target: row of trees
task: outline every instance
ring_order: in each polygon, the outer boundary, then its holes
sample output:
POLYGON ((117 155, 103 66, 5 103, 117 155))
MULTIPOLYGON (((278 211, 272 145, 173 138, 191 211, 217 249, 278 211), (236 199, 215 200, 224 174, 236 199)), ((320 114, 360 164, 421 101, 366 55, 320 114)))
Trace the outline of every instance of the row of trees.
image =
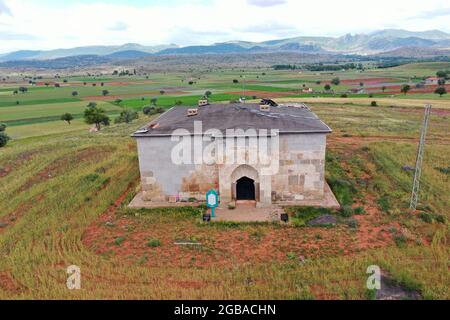
MULTIPOLYGON (((443 86, 439 86, 435 89, 434 93, 437 94, 439 94, 440 98, 441 96, 447 93, 446 88, 443 86)), ((410 85, 406 84, 404 84, 403 86, 402 84, 400 91, 405 95, 412 89, 410 85)))
MULTIPOLYGON (((94 102, 90 102, 86 107, 83 115, 84 121, 88 124, 95 125, 96 130, 101 130, 101 126, 109 126, 111 121, 105 110, 97 105, 98 104, 94 102)), ((139 118, 139 114, 135 111, 127 108, 123 108, 118 117, 114 121, 114 123, 129 123, 139 118)), ((156 105, 150 105, 143 108, 143 113, 146 115, 152 115, 164 112, 164 108, 160 107, 156 107, 156 105)), ((74 120, 74 116, 70 113, 64 113, 60 119, 66 122, 70 125, 73 120, 74 120)), ((5 125, 1 125, 0 128, 2 132, 0 132, 0 140, 3 133, 2 133, 6 127, 5 125)), ((9 138, 5 138, 5 145, 6 143, 9 138)))

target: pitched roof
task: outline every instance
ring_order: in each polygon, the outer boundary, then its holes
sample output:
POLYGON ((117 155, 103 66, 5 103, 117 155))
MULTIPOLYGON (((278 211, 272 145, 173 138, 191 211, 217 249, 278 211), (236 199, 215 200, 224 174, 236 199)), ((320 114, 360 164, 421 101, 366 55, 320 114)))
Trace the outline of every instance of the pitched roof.
POLYGON ((246 130, 252 128, 257 130, 262 129, 278 129, 280 133, 330 133, 331 129, 303 104, 292 104, 280 105, 277 107, 270 107, 270 111, 261 111, 258 104, 249 103, 243 104, 237 103, 235 104, 216 104, 200 107, 198 109, 198 114, 194 116, 187 116, 188 111, 188 107, 177 106, 170 109, 159 117, 137 131, 132 135, 135 137, 141 137, 162 136, 171 135, 175 129, 186 129, 192 134, 194 130, 194 121, 202 121, 202 126, 203 132, 209 129, 218 129, 224 133, 228 129, 241 129, 246 130))

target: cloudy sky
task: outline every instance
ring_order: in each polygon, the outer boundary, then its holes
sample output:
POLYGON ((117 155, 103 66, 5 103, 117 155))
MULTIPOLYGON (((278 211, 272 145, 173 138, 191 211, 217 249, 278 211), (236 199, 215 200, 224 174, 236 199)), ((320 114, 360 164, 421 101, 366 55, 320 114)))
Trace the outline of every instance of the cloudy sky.
POLYGON ((326 36, 338 36, 348 33, 364 33, 386 28, 401 28, 416 31, 435 29, 450 32, 450 0, 374 0, 370 1, 358 0, 320 0, 316 1, 290 0, 157 0, 78 0, 0 0, 0 53, 21 49, 45 49, 66 48, 75 46, 120 44, 133 42, 148 45, 175 43, 179 45, 204 44, 233 40, 261 41, 270 39, 305 35, 326 36))

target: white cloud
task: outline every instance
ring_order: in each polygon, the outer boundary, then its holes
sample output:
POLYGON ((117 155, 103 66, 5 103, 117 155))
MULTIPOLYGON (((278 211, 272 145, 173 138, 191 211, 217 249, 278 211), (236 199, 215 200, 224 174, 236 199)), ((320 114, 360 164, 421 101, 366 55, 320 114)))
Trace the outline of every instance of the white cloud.
POLYGON ((284 0, 248 0, 248 3, 252 5, 263 7, 269 7, 277 5, 285 4, 288 1, 284 0))
POLYGON ((3 0, 0 0, 0 15, 4 14, 7 15, 12 16, 12 14, 9 8, 4 2, 3 0))
POLYGON ((97 0, 90 3, 69 1, 56 5, 36 0, 0 0, 0 8, 7 8, 8 15, 0 14, 0 33, 4 34, 29 35, 28 39, 20 38, 1 41, 0 52, 4 52, 19 49, 44 49, 90 45, 109 44, 118 44, 134 42, 150 45, 176 43, 180 45, 203 44, 233 40, 263 41, 280 37, 293 37, 303 35, 326 35, 337 36, 347 33, 368 32, 385 28, 403 28, 414 30, 439 29, 450 32, 449 17, 446 13, 450 8, 450 3, 446 0, 429 0, 425 2, 421 0, 380 0, 362 3, 358 0, 329 0, 313 1, 283 0, 213 0, 209 3, 182 1, 170 4, 159 3, 153 5, 135 6, 128 4, 108 4, 102 0, 97 0), (427 14, 434 11, 442 13, 437 15, 427 14))

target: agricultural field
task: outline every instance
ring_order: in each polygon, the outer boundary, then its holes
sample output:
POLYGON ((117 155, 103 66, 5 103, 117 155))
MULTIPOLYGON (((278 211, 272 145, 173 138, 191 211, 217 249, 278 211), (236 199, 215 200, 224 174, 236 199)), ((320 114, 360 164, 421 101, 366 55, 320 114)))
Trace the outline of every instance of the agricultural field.
POLYGON ((433 93, 436 86, 414 87, 415 83, 444 69, 450 70, 450 63, 421 63, 385 69, 326 73, 253 69, 119 76, 44 76, 33 85, 21 76, 0 77, 0 122, 7 125, 6 132, 12 139, 0 152, 0 299, 359 299, 375 299, 375 293, 366 289, 367 266, 378 265, 398 285, 424 299, 450 299, 449 249, 450 187, 450 94, 440 96, 433 93), (126 207, 139 190, 139 172, 136 145, 130 134, 153 118, 142 113, 142 107, 152 105, 166 109, 176 104, 194 105, 209 90, 211 103, 235 101, 244 96, 249 100, 271 97, 278 102, 304 102, 334 130, 327 141, 326 177, 343 209, 326 212, 337 217, 337 225, 310 226, 306 223, 321 213, 313 208, 288 207, 292 222, 288 225, 265 223, 202 223, 201 217, 205 207, 133 210, 126 207), (419 206, 415 212, 408 210, 413 172, 404 167, 414 167, 423 109, 425 103, 433 104, 426 146, 419 206), (127 124, 112 124, 96 132, 89 132, 90 126, 83 121, 83 113, 88 102, 96 102, 113 120, 124 109, 139 111, 139 119, 127 124), (81 266, 82 289, 71 291, 66 288, 67 268, 71 265, 81 266), (176 241, 198 241, 202 246, 175 246, 176 241), (71 124, 60 120, 61 114, 69 112, 75 117, 71 124), (400 86, 409 82, 413 88, 406 95, 400 92, 400 86), (365 93, 352 93, 348 90, 364 87, 365 93), (341 80, 337 86, 330 83, 336 76, 341 80), (302 93, 303 88, 313 88, 313 93, 302 93), (13 93, 21 87, 28 88, 25 92, 13 93), (331 84, 332 90, 324 91, 325 84, 331 84))

